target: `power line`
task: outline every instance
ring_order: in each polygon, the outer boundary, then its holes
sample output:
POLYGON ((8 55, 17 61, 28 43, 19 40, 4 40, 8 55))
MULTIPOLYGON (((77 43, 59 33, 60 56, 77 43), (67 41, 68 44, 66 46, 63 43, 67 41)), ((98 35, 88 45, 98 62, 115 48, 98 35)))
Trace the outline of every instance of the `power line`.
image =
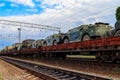
POLYGON ((18 31, 19 32, 18 35, 19 33, 18 38, 19 44, 21 41, 21 34, 22 32, 21 31, 22 27, 31 28, 38 29, 42 30, 41 29, 53 31, 58 31, 59 33, 60 29, 59 27, 55 27, 47 25, 43 25, 39 24, 29 23, 16 21, 6 20, 0 19, 0 24, 4 25, 8 25, 11 26, 9 25, 15 26, 19 26, 18 31))
POLYGON ((0 19, 0 24, 8 25, 17 26, 24 27, 33 28, 42 29, 54 31, 60 31, 60 28, 59 27, 55 27, 47 25, 36 24, 34 23, 22 22, 16 21, 6 20, 0 19))

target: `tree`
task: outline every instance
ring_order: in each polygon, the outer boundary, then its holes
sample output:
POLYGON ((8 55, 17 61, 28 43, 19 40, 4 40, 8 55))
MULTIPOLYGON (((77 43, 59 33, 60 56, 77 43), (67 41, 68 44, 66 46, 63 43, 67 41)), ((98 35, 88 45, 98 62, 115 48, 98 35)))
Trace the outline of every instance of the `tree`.
POLYGON ((116 17, 117 21, 120 20, 120 8, 119 6, 116 10, 116 17))

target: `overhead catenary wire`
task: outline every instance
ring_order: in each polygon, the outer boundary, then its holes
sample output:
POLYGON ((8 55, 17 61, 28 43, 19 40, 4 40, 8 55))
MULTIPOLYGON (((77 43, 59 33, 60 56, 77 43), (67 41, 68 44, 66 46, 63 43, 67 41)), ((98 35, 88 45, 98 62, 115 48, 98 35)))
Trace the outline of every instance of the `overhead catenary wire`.
POLYGON ((60 27, 55 27, 47 25, 38 24, 26 22, 13 21, 9 20, 0 19, 0 24, 9 25, 18 26, 32 28, 42 29, 56 31, 60 31, 60 27))

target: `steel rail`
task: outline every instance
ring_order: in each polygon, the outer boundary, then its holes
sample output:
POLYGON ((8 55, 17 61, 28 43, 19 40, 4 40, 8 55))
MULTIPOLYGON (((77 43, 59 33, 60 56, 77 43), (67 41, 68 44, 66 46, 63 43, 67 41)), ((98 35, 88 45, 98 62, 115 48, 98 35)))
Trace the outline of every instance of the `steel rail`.
POLYGON ((79 72, 75 72, 70 70, 68 70, 57 68, 50 67, 43 65, 32 63, 20 60, 8 58, 9 57, 1 57, 1 59, 17 66, 19 66, 28 70, 32 71, 33 73, 39 77, 43 78, 45 80, 82 80, 80 79, 87 80, 112 80, 110 79, 101 77, 88 74, 84 74, 79 72))

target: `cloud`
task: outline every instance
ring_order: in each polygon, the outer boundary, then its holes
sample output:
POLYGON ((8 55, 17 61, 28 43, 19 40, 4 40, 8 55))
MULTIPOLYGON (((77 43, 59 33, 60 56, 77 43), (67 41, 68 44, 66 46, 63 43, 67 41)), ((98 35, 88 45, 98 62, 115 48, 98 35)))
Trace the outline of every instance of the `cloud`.
POLYGON ((0 3, 0 7, 1 7, 5 6, 5 3, 0 3))
POLYGON ((39 12, 37 11, 39 10, 35 9, 31 8, 33 9, 26 9, 26 11, 31 12, 39 12))
MULTIPOLYGON (((48 0, 44 0, 41 6, 44 8, 45 8, 45 10, 44 15, 48 15, 46 17, 51 15, 51 16, 55 15, 56 18, 56 14, 58 16, 60 16, 56 19, 59 19, 56 21, 60 21, 58 23, 56 22, 57 24, 60 23, 58 24, 62 23, 64 27, 65 26, 74 26, 72 27, 79 26, 74 24, 79 21, 80 22, 82 22, 82 24, 94 23, 94 22, 102 20, 107 20, 103 17, 108 16, 111 18, 112 17, 115 12, 115 10, 119 4, 120 1, 118 0, 117 0, 113 2, 113 0, 104 0, 106 1, 100 0, 95 1, 93 0, 70 0, 72 1, 66 0, 51 0, 53 1, 48 0), (55 8, 53 9, 52 9, 46 6, 55 6, 55 8), (58 6, 62 8, 58 9, 56 8, 55 3, 57 6, 58 4, 57 8, 58 7, 58 6), (92 18, 92 21, 89 20, 92 18), (104 19, 99 19, 99 18, 103 18, 104 19), (112 13, 112 16, 111 15, 112 13)), ((110 21, 109 19, 108 23, 110 21)), ((113 18, 114 20, 114 17, 113 18)))
POLYGON ((33 1, 31 0, 7 0, 9 1, 17 4, 21 4, 27 6, 34 7, 35 5, 33 1))
MULTIPOLYGON (((97 22, 106 22, 110 23, 113 27, 116 20, 115 21, 115 16, 114 16, 116 8, 119 6, 120 1, 118 0, 112 1, 114 0, 96 0, 98 1, 90 0, 36 0, 41 2, 40 7, 42 7, 44 9, 42 13, 30 15, 13 16, 1 17, 0 18, 1 19, 7 19, 15 21, 19 21, 26 22, 49 25, 57 27, 61 27, 62 31, 62 32, 66 32, 70 29, 78 26, 84 24, 89 24, 97 22)), ((41 39, 42 38, 44 38, 49 35, 50 35, 48 30, 47 32, 45 31, 41 32, 38 30, 39 31, 30 30, 26 28, 26 31, 23 31, 23 34, 34 36, 38 36, 42 35, 41 39)), ((22 1, 25 2, 22 0, 18 0, 18 2, 22 1)), ((13 0, 15 1, 17 0, 13 0)))
POLYGON ((10 6, 15 7, 19 6, 17 5, 12 3, 11 5, 10 3, 10 6))

